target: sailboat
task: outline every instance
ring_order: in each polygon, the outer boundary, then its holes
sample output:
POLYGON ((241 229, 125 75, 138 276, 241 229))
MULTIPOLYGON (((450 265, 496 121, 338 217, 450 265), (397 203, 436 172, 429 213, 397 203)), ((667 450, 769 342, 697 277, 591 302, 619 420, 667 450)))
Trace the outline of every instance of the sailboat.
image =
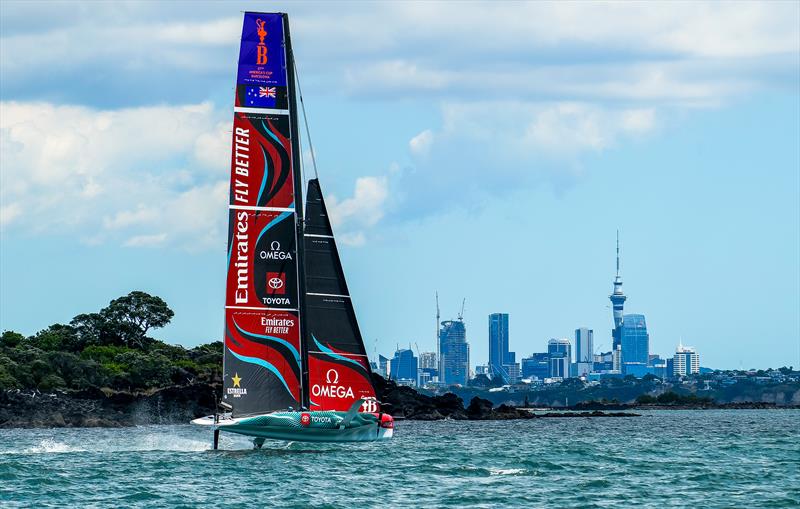
POLYGON ((309 179, 305 203, 302 196, 301 151, 298 131, 297 82, 287 14, 245 12, 235 93, 230 190, 223 376, 222 412, 195 420, 191 423, 213 427, 216 450, 220 431, 250 436, 258 448, 268 439, 322 442, 374 441, 393 437, 393 417, 382 412, 371 379, 371 370, 353 306, 318 178, 309 179))

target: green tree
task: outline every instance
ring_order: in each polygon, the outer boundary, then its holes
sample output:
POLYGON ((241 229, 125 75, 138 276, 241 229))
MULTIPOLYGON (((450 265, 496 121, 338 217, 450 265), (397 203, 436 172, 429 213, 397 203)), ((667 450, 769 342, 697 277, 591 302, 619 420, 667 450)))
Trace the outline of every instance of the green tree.
POLYGON ((80 340, 74 327, 68 325, 58 324, 54 324, 40 331, 35 335, 30 338, 31 344, 40 349, 46 351, 69 351, 80 347, 80 340))
POLYGON ((88 313, 75 316, 70 323, 76 332, 79 338, 74 346, 75 351, 82 351, 86 346, 95 345, 116 345, 120 346, 124 344, 124 337, 119 328, 109 321, 107 317, 100 313, 88 313))
POLYGON ((7 347, 15 347, 22 343, 25 339, 25 336, 15 331, 5 330, 0 337, 0 346, 7 347))
POLYGON ((14 376, 17 366, 15 362, 5 355, 0 354, 0 390, 12 389, 20 387, 21 385, 14 376))
POLYGON ((104 308, 100 313, 107 321, 115 326, 124 338, 124 342, 127 346, 143 348, 146 343, 145 339, 147 333, 150 329, 163 327, 169 323, 174 314, 163 299, 153 296, 141 291, 133 291, 127 295, 111 301, 108 307, 104 308))
POLYGON ((115 362, 123 367, 127 373, 131 384, 131 388, 137 389, 141 388, 162 387, 170 384, 173 371, 173 367, 169 360, 164 356, 159 354, 149 355, 136 351, 129 351, 116 356, 115 362))

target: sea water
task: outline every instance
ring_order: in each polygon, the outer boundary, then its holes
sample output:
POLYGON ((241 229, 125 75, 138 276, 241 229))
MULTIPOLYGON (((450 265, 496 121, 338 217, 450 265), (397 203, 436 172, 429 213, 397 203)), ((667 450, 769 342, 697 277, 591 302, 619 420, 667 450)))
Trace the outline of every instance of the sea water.
POLYGON ((654 411, 635 418, 551 418, 522 421, 483 421, 398 422, 394 440, 378 443, 342 444, 306 444, 267 441, 262 450, 255 450, 246 438, 222 433, 219 452, 210 450, 212 436, 208 429, 189 425, 136 427, 121 429, 82 429, 0 430, 0 507, 546 507, 800 507, 800 410, 710 410, 706 411, 654 411))

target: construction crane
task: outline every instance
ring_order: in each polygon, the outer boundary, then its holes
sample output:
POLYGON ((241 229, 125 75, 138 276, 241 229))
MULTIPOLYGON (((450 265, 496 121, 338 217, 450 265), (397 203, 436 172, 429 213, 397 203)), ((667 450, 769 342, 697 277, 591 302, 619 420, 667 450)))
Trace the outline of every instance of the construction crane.
POLYGON ((440 317, 440 313, 438 297, 438 291, 435 292, 436 304, 436 332, 435 336, 436 352, 437 372, 441 378, 441 374, 442 366, 441 359, 440 342, 439 335, 440 317))
POLYGON ((465 297, 462 301, 462 304, 460 313, 458 315, 458 319, 459 321, 463 321, 464 310, 465 306, 465 297))

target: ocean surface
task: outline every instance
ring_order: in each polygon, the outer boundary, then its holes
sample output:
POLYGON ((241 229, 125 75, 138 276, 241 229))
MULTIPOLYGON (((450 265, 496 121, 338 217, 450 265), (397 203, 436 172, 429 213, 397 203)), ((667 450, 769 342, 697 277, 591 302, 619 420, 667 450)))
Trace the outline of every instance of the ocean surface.
POLYGON ((637 418, 553 418, 524 421, 465 422, 461 421, 419 422, 399 421, 394 439, 388 442, 361 444, 305 444, 268 441, 262 450, 254 450, 246 438, 222 434, 220 451, 210 451, 211 432, 191 425, 96 429, 0 430, 0 507, 464 507, 544 507, 572 508, 613 507, 800 507, 800 410, 714 410, 710 411, 654 411, 637 418))

